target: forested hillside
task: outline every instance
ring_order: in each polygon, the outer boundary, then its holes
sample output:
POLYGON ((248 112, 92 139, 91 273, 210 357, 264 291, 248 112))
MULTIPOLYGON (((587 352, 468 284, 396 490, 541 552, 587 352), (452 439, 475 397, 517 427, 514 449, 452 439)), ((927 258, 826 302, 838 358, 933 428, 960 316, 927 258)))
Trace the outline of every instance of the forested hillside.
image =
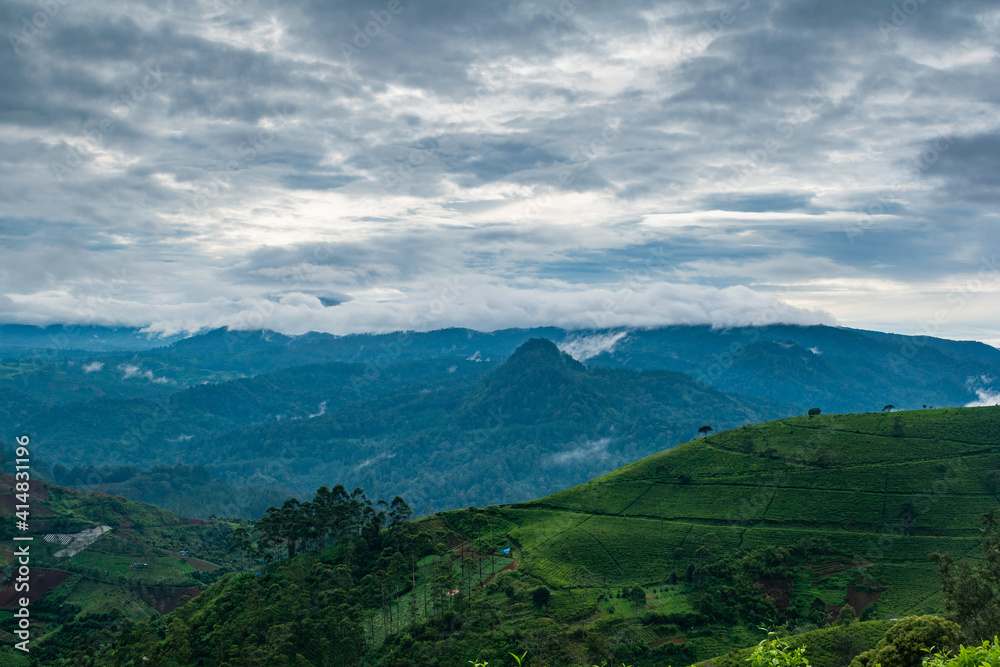
POLYGON ((453 507, 516 501, 584 481, 622 464, 697 436, 702 425, 720 429, 797 413, 795 406, 721 392, 676 372, 588 368, 543 339, 531 339, 501 365, 481 375, 476 362, 457 360, 413 361, 391 367, 360 389, 352 390, 351 377, 364 369, 340 363, 291 369, 259 377, 186 389, 163 401, 102 399, 79 405, 59 406, 28 421, 25 428, 48 458, 67 468, 90 461, 113 461, 108 468, 199 465, 233 488, 234 504, 245 516, 249 506, 238 497, 239 487, 279 487, 294 493, 308 492, 333 479, 387 496, 406 495, 421 513, 453 507))

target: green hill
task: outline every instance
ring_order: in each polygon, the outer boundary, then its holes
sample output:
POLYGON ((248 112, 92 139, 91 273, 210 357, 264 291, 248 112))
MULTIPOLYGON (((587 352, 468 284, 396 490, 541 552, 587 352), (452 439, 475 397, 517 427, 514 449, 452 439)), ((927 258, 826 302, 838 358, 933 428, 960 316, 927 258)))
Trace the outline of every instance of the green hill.
MULTIPOLYGON (((1000 472, 1000 407, 988 407, 790 418, 712 435, 648 457, 579 486, 528 503, 445 512, 410 524, 370 548, 379 558, 359 563, 355 547, 345 543, 268 567, 259 585, 246 575, 234 575, 151 628, 135 630, 145 653, 177 649, 178 641, 156 645, 172 618, 174 635, 187 637, 180 652, 214 665, 226 664, 213 655, 253 655, 290 664, 319 664, 335 655, 346 665, 460 665, 474 659, 502 660, 508 650, 528 651, 552 666, 622 660, 640 667, 688 664, 752 645, 764 637, 761 625, 803 632, 825 626, 847 602, 866 619, 879 620, 940 611, 938 575, 928 556, 937 551, 976 556, 979 516, 996 505, 1000 472), (360 628, 354 633, 317 622, 332 613, 333 600, 360 628), (277 643, 261 634, 281 619, 284 640, 277 643)), ((826 652, 860 652, 872 642, 859 624, 860 639, 845 639, 826 652)), ((821 664, 840 664, 828 655, 821 664)))
POLYGON ((120 618, 147 622, 169 612, 219 578, 233 562, 228 552, 231 525, 180 517, 162 509, 110 495, 82 492, 34 481, 30 482, 28 531, 16 530, 14 512, 19 501, 13 474, 0 474, 0 512, 4 546, 0 547, 4 580, 0 589, 0 618, 3 622, 0 664, 19 664, 20 653, 14 650, 13 615, 21 596, 30 598, 31 644, 32 655, 55 655, 71 644, 76 635, 88 629, 110 627, 120 618), (14 549, 29 543, 30 561, 29 590, 18 592, 15 576, 18 565, 14 549), (15 542, 11 538, 16 534, 32 540, 15 542))

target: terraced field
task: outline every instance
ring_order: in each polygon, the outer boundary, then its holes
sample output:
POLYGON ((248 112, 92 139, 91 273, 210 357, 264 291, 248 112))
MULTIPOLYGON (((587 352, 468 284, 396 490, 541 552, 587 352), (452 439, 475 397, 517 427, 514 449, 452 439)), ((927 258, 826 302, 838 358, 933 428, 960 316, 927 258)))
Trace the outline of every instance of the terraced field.
MULTIPOLYGON (((762 547, 819 544, 812 578, 797 585, 831 608, 845 603, 849 585, 864 583, 878 601, 872 608, 873 619, 940 611, 938 575, 928 556, 936 551, 975 557, 981 515, 997 505, 1000 488, 1000 407, 986 407, 792 418, 712 435, 651 456, 582 485, 533 501, 497 509, 494 525, 518 545, 522 571, 552 589, 562 617, 595 621, 622 613, 597 599, 610 588, 636 585, 663 591, 690 566, 762 547)), ((693 636, 685 640, 695 654, 707 656, 719 639, 693 636)), ((469 530, 469 512, 461 511, 442 514, 456 530, 469 530)), ((684 610, 683 596, 672 593, 677 610, 684 610)))

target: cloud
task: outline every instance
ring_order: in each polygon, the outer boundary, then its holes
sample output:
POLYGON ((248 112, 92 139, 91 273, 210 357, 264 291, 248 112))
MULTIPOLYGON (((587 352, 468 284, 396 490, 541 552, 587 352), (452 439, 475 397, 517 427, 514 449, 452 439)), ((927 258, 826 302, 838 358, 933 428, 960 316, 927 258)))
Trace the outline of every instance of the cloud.
POLYGON ((133 364, 123 363, 116 368, 123 373, 123 379, 138 378, 145 379, 158 384, 173 384, 176 382, 168 378, 160 377, 155 377, 152 371, 142 369, 141 367, 133 364))
POLYGON ((607 450, 608 446, 611 442, 610 438, 605 437, 595 440, 584 440, 572 449, 553 454, 549 457, 547 462, 553 465, 565 465, 583 461, 603 460, 611 456, 607 450))
MULTIPOLYGON (((443 309, 435 321, 483 329, 540 324, 594 327, 586 313, 606 312, 608 326, 745 322, 758 310, 778 310, 792 322, 836 322, 916 333, 952 287, 974 276, 1000 243, 996 214, 997 82, 1000 30, 995 3, 982 0, 930 3, 890 30, 891 4, 789 0, 720 3, 639 0, 626 6, 517 0, 402 2, 398 13, 368 29, 382 6, 356 0, 275 5, 257 0, 219 4, 139 1, 122 6, 89 0, 61 4, 46 26, 23 36, 19 31, 40 9, 36 2, 13 0, 0 6, 0 23, 17 36, 0 53, 0 253, 3 275, 0 322, 149 325, 151 331, 191 331, 223 325, 335 331, 430 326, 443 281, 462 280, 477 292, 443 309)), ((985 305, 953 311, 948 336, 999 340, 1000 330, 985 305)))
POLYGON ((382 453, 372 457, 366 458, 355 467, 356 472, 362 470, 372 465, 385 460, 389 460, 397 456, 393 453, 382 453))
POLYGON ((102 362, 95 361, 82 366, 83 373, 88 374, 94 372, 100 372, 103 368, 105 364, 102 362))
POLYGON ((993 406, 1000 405, 1000 391, 996 391, 992 389, 977 389, 976 392, 978 400, 967 403, 964 407, 972 407, 993 406))
POLYGON ((581 362, 606 352, 612 352, 617 344, 628 336, 627 332, 615 332, 582 337, 576 337, 563 341, 558 345, 559 349, 581 362))

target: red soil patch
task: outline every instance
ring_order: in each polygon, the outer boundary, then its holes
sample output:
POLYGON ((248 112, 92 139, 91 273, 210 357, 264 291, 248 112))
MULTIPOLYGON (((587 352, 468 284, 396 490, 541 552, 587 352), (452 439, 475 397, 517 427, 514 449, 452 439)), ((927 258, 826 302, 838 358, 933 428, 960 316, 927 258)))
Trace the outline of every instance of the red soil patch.
MULTIPOLYGON (((29 481, 29 487, 30 499, 34 501, 44 501, 48 500, 48 496, 46 484, 38 480, 34 479, 29 481)), ((0 476, 0 493, 15 493, 15 485, 17 482, 15 475, 11 473, 2 473, 0 476)))
POLYGON ((68 579, 72 574, 56 570, 32 568, 29 577, 30 591, 15 591, 16 580, 7 586, 0 594, 0 608, 15 609, 19 607, 19 599, 26 596, 33 602, 43 597, 47 592, 56 588, 68 579))
MULTIPOLYGON (((16 493, 12 491, 0 494, 0 515, 5 516, 13 516, 16 510, 16 504, 23 504, 16 497, 16 493)), ((32 491, 28 497, 29 512, 31 516, 54 516, 57 514, 50 509, 40 504, 41 499, 36 496, 32 491)))
MULTIPOLYGON (((846 603, 850 605, 854 609, 857 616, 860 616, 864 609, 878 601, 883 594, 883 591, 872 592, 870 591, 858 591, 855 585, 849 585, 846 597, 846 603)), ((827 610, 830 614, 831 622, 834 620, 839 612, 846 605, 827 605, 827 610)))
POLYGON ((855 585, 849 585, 846 598, 847 604, 849 604, 854 608, 856 613, 859 615, 863 612, 865 608, 879 600, 883 594, 882 590, 877 592, 865 591, 858 591, 855 585))
POLYGON ((182 560, 186 560, 186 562, 198 571, 213 571, 219 569, 221 566, 191 557, 182 557, 182 560))
POLYGON ((795 581, 791 579, 767 579, 756 582, 764 596, 774 602, 776 607, 780 611, 784 611, 788 609, 791 597, 790 593, 795 581))
MULTIPOLYGON (((16 504, 22 504, 16 497, 17 492, 15 485, 18 481, 13 474, 3 472, 0 476, 0 515, 7 516, 13 515, 16 504)), ((56 514, 51 510, 38 504, 49 499, 46 484, 38 480, 29 480, 28 485, 29 502, 31 514, 38 516, 50 516, 56 514)))
MULTIPOLYGON (((473 557, 483 561, 488 561, 496 556, 486 554, 482 554, 464 546, 458 553, 456 557, 473 557)), ((513 570, 517 568, 517 562, 512 560, 512 562, 489 576, 479 585, 484 586, 488 585, 496 575, 506 570, 513 570)), ((507 556, 501 556, 503 559, 507 556)))
POLYGON ((515 570, 518 565, 516 561, 512 561, 511 563, 492 574, 488 577, 482 582, 481 586, 485 586, 489 584, 497 575, 504 571, 509 570, 515 570))
POLYGON ((137 594, 137 596, 162 615, 169 613, 181 605, 181 600, 185 597, 192 599, 200 594, 201 590, 197 588, 141 588, 132 590, 137 594))

